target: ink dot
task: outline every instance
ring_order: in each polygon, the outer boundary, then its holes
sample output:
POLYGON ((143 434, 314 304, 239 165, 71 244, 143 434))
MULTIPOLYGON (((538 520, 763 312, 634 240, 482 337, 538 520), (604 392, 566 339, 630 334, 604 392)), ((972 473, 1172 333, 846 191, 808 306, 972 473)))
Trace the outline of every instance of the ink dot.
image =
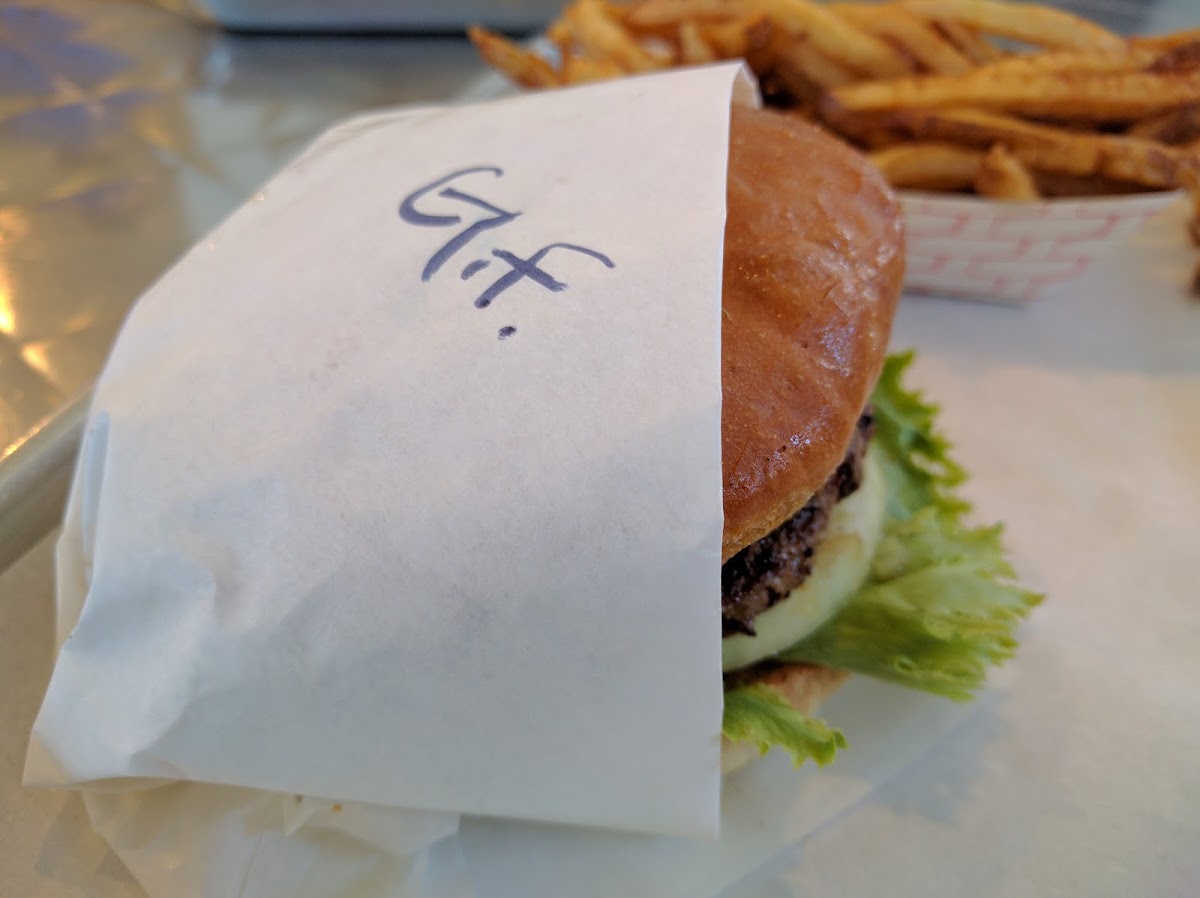
POLYGON ((498 330, 498 336, 500 340, 504 340, 516 334, 517 330, 515 326, 504 326, 498 330))

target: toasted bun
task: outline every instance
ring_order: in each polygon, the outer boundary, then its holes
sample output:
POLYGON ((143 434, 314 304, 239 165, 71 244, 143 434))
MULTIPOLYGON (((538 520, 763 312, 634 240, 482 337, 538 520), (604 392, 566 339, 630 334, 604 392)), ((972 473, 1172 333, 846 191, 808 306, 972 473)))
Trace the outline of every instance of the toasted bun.
MULTIPOLYGON (((850 675, 846 672, 809 664, 797 663, 770 668, 752 682, 769 685, 785 697, 796 709, 805 714, 814 714, 822 702, 841 686, 850 675)), ((732 773, 760 755, 760 751, 755 744, 748 742, 734 742, 723 736, 721 766, 723 774, 732 773)))
POLYGON ((842 459, 859 416, 880 373, 903 276, 903 236, 898 204, 884 181, 862 157, 821 130, 797 118, 778 113, 735 107, 732 116, 725 248, 722 340, 724 524, 723 555, 725 559, 786 521, 822 486, 842 459))

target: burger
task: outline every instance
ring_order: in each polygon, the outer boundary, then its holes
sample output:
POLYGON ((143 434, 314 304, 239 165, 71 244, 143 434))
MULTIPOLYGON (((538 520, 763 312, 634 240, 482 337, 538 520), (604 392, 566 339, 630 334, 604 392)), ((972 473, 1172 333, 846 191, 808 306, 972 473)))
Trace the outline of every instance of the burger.
POLYGON ((956 491, 965 474, 947 455, 947 442, 932 429, 935 409, 900 383, 910 356, 887 357, 887 344, 903 280, 903 231, 898 204, 882 177, 857 153, 799 117, 735 106, 731 123, 723 287, 722 368, 723 545, 722 612, 725 693, 723 767, 728 772, 777 744, 797 761, 828 762, 845 743, 843 735, 814 716, 818 705, 852 673, 865 674, 957 699, 967 699, 982 683, 988 666, 1012 656, 1015 627, 1040 598, 1014 584, 996 528, 968 527, 962 519, 969 508, 956 491))

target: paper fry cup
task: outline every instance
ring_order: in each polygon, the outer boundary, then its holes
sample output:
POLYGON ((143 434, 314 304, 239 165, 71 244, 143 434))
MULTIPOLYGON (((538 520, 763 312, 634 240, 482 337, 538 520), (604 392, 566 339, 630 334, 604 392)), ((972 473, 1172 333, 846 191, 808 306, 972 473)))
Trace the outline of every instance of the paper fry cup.
POLYGON ((905 287, 907 292, 1020 304, 1037 298, 1047 288, 1074 280, 1114 244, 1127 240, 1185 194, 1182 190, 1111 197, 1057 199, 1028 203, 1010 203, 969 196, 952 196, 915 192, 899 193, 907 227, 907 269, 905 287))

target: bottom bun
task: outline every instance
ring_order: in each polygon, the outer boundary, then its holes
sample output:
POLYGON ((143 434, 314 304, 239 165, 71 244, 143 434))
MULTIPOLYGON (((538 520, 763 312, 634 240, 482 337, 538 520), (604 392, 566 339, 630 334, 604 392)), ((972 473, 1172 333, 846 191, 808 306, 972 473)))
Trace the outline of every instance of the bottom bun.
MULTIPOLYGON (((794 663, 765 668, 761 676, 745 681, 743 685, 754 683, 769 686, 781 694, 797 710, 805 714, 814 714, 822 703, 849 678, 848 672, 805 663, 794 663)), ((723 774, 728 774, 741 768, 761 754, 755 743, 744 741, 734 742, 722 736, 721 770, 723 774)))

